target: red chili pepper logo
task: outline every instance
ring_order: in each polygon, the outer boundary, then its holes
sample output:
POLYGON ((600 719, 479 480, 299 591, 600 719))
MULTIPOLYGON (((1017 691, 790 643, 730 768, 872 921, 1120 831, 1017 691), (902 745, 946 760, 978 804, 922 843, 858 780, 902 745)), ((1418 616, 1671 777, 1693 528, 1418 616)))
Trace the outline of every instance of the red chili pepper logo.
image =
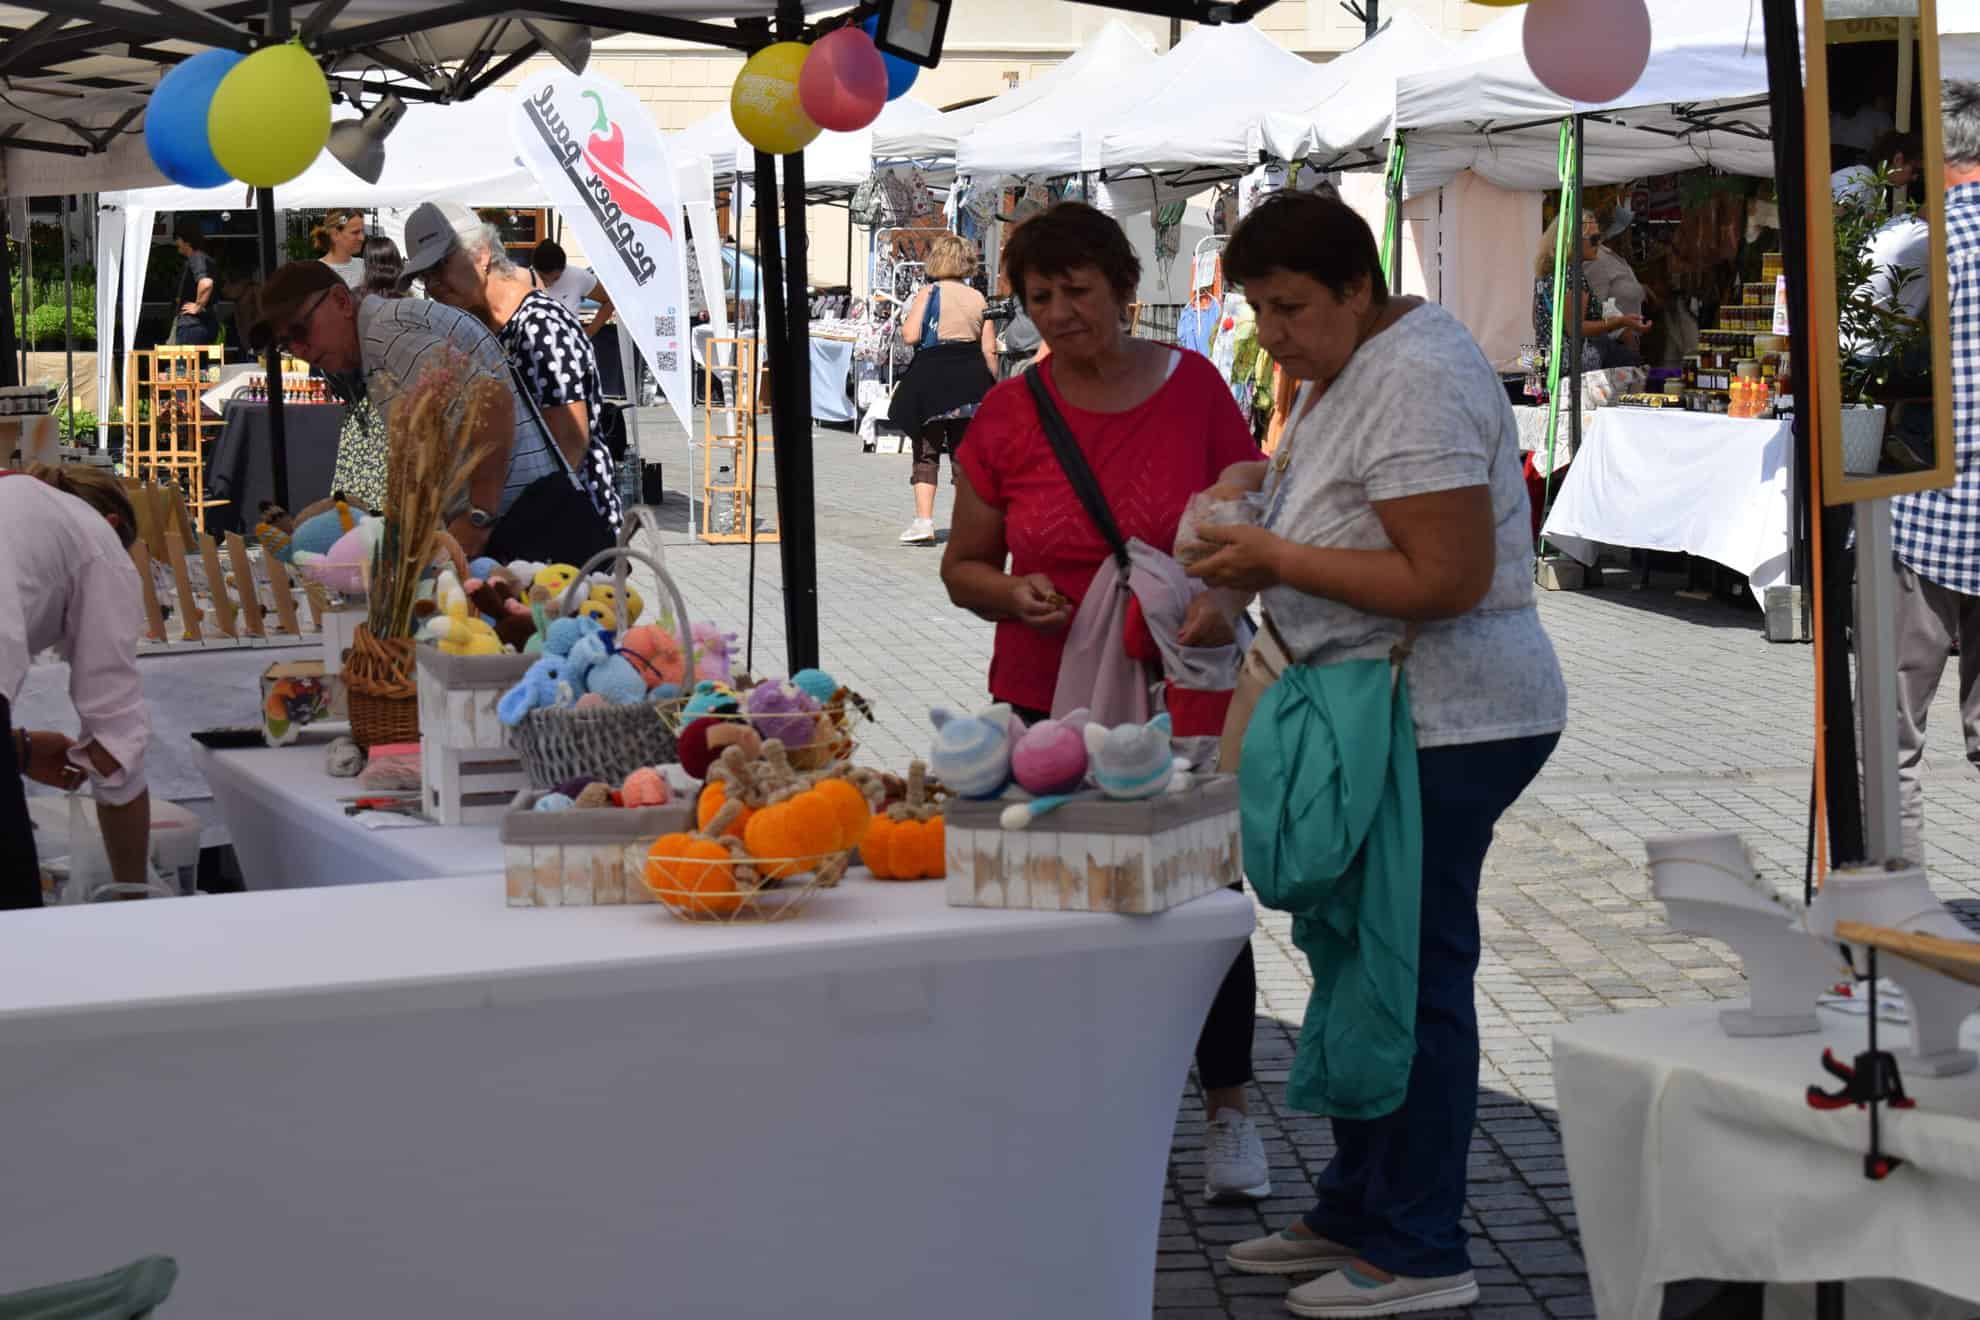
POLYGON ((673 234, 672 227, 658 206, 627 174, 624 165, 625 142, 622 129, 605 114, 602 99, 597 93, 587 92, 583 95, 595 102, 598 117, 583 152, 586 163, 603 182, 614 201, 627 216, 657 225, 671 238, 673 234))

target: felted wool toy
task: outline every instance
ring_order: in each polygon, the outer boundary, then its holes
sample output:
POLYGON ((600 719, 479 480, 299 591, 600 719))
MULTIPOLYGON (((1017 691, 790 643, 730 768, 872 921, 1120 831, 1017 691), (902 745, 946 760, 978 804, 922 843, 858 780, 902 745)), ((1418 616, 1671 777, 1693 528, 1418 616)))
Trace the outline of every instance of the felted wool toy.
POLYGON ((571 810, 575 803, 572 798, 562 793, 552 792, 540 797, 534 805, 533 810, 541 812, 559 812, 571 810))
POLYGON ((813 741, 818 703, 790 682, 770 681, 751 687, 743 698, 743 708, 758 733, 767 742, 775 738, 787 748, 801 748, 813 741))
POLYGON ((612 790, 609 786, 601 782, 595 782, 586 786, 574 800, 574 806, 579 809, 597 809, 611 806, 612 790))
POLYGON ((609 708, 613 704, 604 696, 596 692, 588 691, 577 699, 574 709, 580 711, 609 708))
POLYGON ((482 556, 468 561, 468 569, 470 576, 479 579, 486 580, 504 567, 498 561, 488 556, 482 556))
POLYGON ((1084 731, 1094 782, 1107 797, 1119 800, 1133 800, 1158 796, 1166 790, 1178 764, 1172 750, 1170 718, 1165 711, 1144 725, 1122 725, 1109 730, 1092 723, 1084 731))
POLYGON ((792 749, 789 754, 792 764, 799 769, 810 771, 823 770, 832 764, 846 744, 840 737, 838 728, 829 714, 821 712, 813 717, 813 729, 807 742, 792 749))
POLYGON ((790 682, 821 705, 830 701, 839 689, 839 684, 831 675, 818 668, 806 668, 793 675, 790 682))
POLYGON ((324 554, 302 551, 292 554, 293 565, 322 586, 346 595, 362 594, 366 588, 365 579, 373 548, 382 532, 384 524, 381 519, 364 519, 334 542, 324 554))
POLYGON ((712 623, 694 622, 691 628, 695 656, 694 677, 698 680, 712 680, 726 685, 733 681, 731 653, 738 636, 734 632, 725 633, 712 623))
POLYGON ((976 717, 963 716, 946 708, 934 708, 929 715, 936 729, 936 741, 928 761, 929 769, 940 782, 962 796, 979 799, 995 797, 1009 781, 1016 722, 1009 706, 1002 703, 987 708, 976 717))
POLYGON ((706 714, 734 714, 741 710, 740 700, 734 691, 718 681, 704 679, 695 685, 693 692, 684 708, 684 713, 690 716, 706 714))
POLYGON ((478 617, 435 615, 421 628, 418 635, 419 640, 435 644, 444 653, 452 655, 499 655, 503 653, 503 645, 493 627, 478 617))
POLYGON ((345 736, 334 739, 327 749, 326 771, 330 776, 338 778, 354 778, 365 768, 366 752, 350 738, 345 736))
POLYGON ((585 637, 594 635, 600 630, 593 621, 574 619, 556 619, 550 623, 545 635, 544 652, 561 657, 568 656, 572 648, 585 637))
POLYGON ((596 623, 601 629, 609 631, 617 629, 616 613, 609 604, 594 597, 588 597, 575 605, 572 617, 596 623))
POLYGON ((641 617, 644 607, 643 600, 629 581, 626 587, 626 595, 629 609, 620 610, 616 586, 607 578, 602 581, 595 581, 588 592, 588 599, 599 603, 617 619, 620 627, 629 629, 641 617))
POLYGON ((645 697, 646 686, 639 672, 627 658, 620 654, 612 654, 596 664, 588 671, 585 682, 588 693, 601 696, 614 705, 627 705, 639 702, 645 697))
POLYGON ((519 681, 500 698, 497 707, 498 718, 506 725, 516 726, 532 710, 566 704, 575 700, 575 693, 567 677, 563 658, 547 654, 534 662, 519 681))
POLYGON ((626 630, 619 638, 619 648, 638 669, 648 688, 657 687, 663 683, 680 684, 686 676, 686 662, 678 640, 671 632, 656 625, 643 625, 626 630))
POLYGON ((561 793, 574 799, 592 784, 600 782, 596 776, 586 775, 581 775, 554 785, 554 791, 561 793))
POLYGON ((672 797, 672 791, 665 778, 658 770, 652 767, 646 767, 633 771, 626 779, 620 790, 620 799, 624 807, 635 808, 668 804, 672 797))
POLYGON ((722 722, 712 717, 703 717, 691 721, 680 730, 677 739, 676 756, 683 769, 696 780, 704 780, 719 754, 709 744, 709 733, 722 722))
POLYGON ((529 606, 522 599, 512 579, 504 576, 487 579, 471 579, 462 585, 472 609, 489 618, 494 630, 505 646, 521 650, 537 630, 535 621, 529 606))
POLYGON ((574 691, 579 693, 588 690, 586 681, 591 670, 606 660, 610 653, 606 642, 596 633, 584 637, 572 645, 565 659, 565 673, 574 691))
POLYGON ((1012 754, 1012 775, 1019 786, 1034 794, 1043 795, 1069 793, 1078 788, 1085 778, 1089 761, 1085 741, 1079 728, 1057 720, 1047 719, 1034 725, 1019 736, 1012 754))
POLYGON ((340 502, 306 519, 294 528, 285 552, 277 552, 277 557, 287 563, 293 563, 295 554, 301 553, 321 555, 327 553, 336 542, 365 519, 365 515, 340 502))
POLYGON ((553 598, 561 595, 579 575, 577 567, 566 564, 551 564, 538 569, 530 580, 533 585, 541 585, 551 592, 553 598))

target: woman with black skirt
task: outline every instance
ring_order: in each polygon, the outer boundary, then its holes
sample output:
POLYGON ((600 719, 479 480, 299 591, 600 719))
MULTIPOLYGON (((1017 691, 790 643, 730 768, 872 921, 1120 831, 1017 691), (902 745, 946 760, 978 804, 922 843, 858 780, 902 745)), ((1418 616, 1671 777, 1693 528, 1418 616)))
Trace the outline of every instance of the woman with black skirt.
POLYGON ((916 346, 915 355, 889 406, 889 419, 912 438, 913 460, 910 479, 915 501, 915 517, 899 540, 906 545, 935 543, 933 514, 940 457, 953 453, 979 403, 995 382, 996 352, 995 327, 986 319, 987 300, 966 282, 976 274, 978 259, 973 243, 956 235, 944 233, 932 242, 925 265, 931 281, 910 300, 901 320, 902 331, 916 346))

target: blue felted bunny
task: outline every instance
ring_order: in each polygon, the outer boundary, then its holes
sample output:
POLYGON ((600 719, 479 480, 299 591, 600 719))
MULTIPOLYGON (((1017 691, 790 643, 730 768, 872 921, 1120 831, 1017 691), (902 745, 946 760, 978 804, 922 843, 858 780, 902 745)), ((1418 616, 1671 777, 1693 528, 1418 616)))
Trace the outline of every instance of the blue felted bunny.
POLYGON ((565 661, 560 657, 545 655, 532 664, 518 683, 505 693, 498 703, 497 715, 505 725, 516 726, 531 710, 570 704, 575 701, 575 690, 568 678, 565 661))
POLYGON ((596 635, 603 630, 595 620, 587 618, 560 618, 549 625, 542 649, 546 653, 566 657, 579 641, 596 635))
POLYGON ((586 680, 592 669, 606 660, 611 652, 605 640, 594 633, 582 638, 572 645, 564 658, 565 676, 574 690, 581 693, 586 690, 586 680))
MULTIPOLYGON (((587 692, 600 695, 614 705, 626 705, 638 703, 645 698, 647 690, 642 676, 626 656, 615 653, 594 665, 586 675, 585 686, 587 692)), ((588 641, 579 646, 589 646, 588 641)))

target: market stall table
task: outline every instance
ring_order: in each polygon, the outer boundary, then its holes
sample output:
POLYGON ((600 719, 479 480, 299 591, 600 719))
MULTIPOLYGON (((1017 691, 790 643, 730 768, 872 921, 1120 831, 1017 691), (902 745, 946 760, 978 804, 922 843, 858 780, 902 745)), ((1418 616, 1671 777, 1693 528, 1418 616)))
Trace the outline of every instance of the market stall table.
MULTIPOLYGON (((1941 1079, 1908 1073, 1903 1080, 1918 1108, 1883 1113, 1884 1148, 1907 1162, 1882 1183, 1864 1179, 1868 1118, 1860 1110, 1816 1111, 1804 1100, 1807 1086, 1837 1084, 1818 1064, 1825 1047, 1846 1063, 1867 1046, 1866 1019, 1824 1009, 1820 1035, 1733 1039, 1722 1034, 1715 1002, 1587 1019, 1557 1029, 1552 1046, 1562 1139, 1597 1310, 1604 1320, 1658 1320, 1664 1284, 1689 1278, 1796 1283, 1860 1279, 1900 1279, 1980 1303, 1980 1109, 1980 1073, 1941 1079)), ((1901 1308, 1910 1320, 1967 1320, 1975 1310, 1910 1295, 1901 1308)), ((1902 1025, 1880 1027, 1881 1046, 1901 1050, 1909 1034, 1902 1025)), ((1968 1020, 1964 1044, 1980 1042, 1980 1023, 1968 1020)))
POLYGON ((327 738, 313 730, 303 741, 286 747, 220 750, 199 747, 195 758, 232 840, 242 877, 250 890, 314 888, 499 870, 504 862, 496 826, 441 826, 423 822, 402 823, 390 817, 376 829, 346 814, 339 797, 356 797, 366 792, 355 779, 334 779, 325 768, 327 738))
POLYGON ((940 883, 880 884, 858 870, 793 920, 770 925, 698 927, 653 906, 519 911, 506 908, 499 874, 19 913, 0 925, 0 1043, 10 1063, 0 1116, 8 1134, 0 1274, 12 1288, 82 1276, 148 1253, 170 1253, 180 1269, 172 1307, 194 1316, 526 1318, 554 1315, 996 1320, 1025 1315, 1145 1320, 1151 1311, 1165 1163, 1197 1025, 1254 920, 1249 899, 1224 890, 1151 918, 947 908, 940 883))
POLYGON ((1583 442, 1558 491, 1542 532, 1552 546, 1584 564, 1592 564, 1602 543, 1652 550, 1682 552, 1709 559, 1746 576, 1756 597, 1787 580, 1789 557, 1789 492, 1791 423, 1657 409, 1611 407, 1598 410, 1583 433, 1583 442))
MULTIPOLYGON (((208 530, 246 532, 253 527, 260 502, 272 499, 271 433, 268 404, 234 400, 225 405, 224 422, 206 466, 206 498, 229 502, 208 512, 208 530)), ((301 404, 290 402, 284 408, 290 511, 298 511, 331 493, 345 409, 340 404, 301 404)))

